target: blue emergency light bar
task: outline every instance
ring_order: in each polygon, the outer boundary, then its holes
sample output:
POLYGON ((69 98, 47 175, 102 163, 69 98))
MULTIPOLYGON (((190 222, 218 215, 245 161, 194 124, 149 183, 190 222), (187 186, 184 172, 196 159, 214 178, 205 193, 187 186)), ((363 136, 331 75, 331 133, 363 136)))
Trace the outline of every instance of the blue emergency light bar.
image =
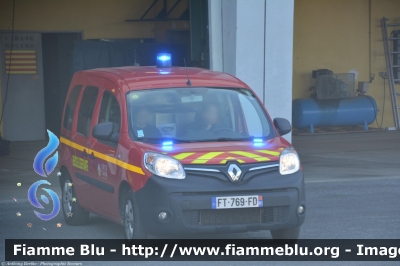
POLYGON ((157 67, 161 68, 166 67, 171 67, 171 54, 165 53, 161 53, 157 54, 157 67))
POLYGON ((262 138, 254 138, 253 141, 253 145, 256 146, 263 146, 264 145, 263 140, 262 138))
POLYGON ((171 141, 164 141, 162 144, 162 146, 172 146, 173 142, 171 141))

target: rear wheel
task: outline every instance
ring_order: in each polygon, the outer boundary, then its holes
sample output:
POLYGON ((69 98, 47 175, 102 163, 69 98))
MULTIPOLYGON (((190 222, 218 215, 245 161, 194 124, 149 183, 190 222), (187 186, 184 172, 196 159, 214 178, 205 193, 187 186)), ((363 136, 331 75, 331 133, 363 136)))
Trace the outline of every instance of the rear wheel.
POLYGON ((63 215, 65 220, 67 224, 72 225, 78 225, 87 224, 89 216, 90 213, 82 208, 78 203, 78 201, 73 184, 71 178, 68 174, 63 174, 66 175, 62 184, 62 205, 63 215))
POLYGON ((300 226, 297 227, 288 229, 270 230, 273 239, 277 241, 290 242, 296 242, 299 237, 300 230, 300 226))
POLYGON ((128 239, 146 239, 147 235, 145 231, 144 231, 139 219, 138 212, 133 200, 133 195, 132 191, 129 190, 124 193, 122 211, 124 228, 125 230, 125 238, 128 239))

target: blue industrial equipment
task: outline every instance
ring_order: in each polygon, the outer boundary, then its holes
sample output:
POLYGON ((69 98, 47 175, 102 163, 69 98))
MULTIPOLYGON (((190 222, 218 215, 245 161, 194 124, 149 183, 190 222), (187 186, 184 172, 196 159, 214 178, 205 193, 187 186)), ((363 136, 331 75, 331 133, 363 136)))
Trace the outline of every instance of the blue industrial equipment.
POLYGON ((319 100, 313 98, 301 99, 295 99, 293 102, 292 112, 293 116, 293 126, 300 129, 309 127, 310 132, 314 134, 314 127, 345 126, 353 126, 362 125, 364 130, 368 130, 368 125, 374 122, 378 111, 376 103, 372 97, 363 95, 352 98, 343 99, 319 100))

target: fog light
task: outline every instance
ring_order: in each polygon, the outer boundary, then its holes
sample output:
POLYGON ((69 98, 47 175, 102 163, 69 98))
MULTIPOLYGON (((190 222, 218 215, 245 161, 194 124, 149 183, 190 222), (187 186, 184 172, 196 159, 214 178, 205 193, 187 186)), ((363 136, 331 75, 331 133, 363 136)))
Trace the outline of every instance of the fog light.
POLYGON ((304 207, 300 205, 298 208, 298 214, 302 214, 304 211, 304 207))
POLYGON ((162 212, 158 214, 160 215, 158 216, 160 220, 165 220, 167 217, 167 213, 166 212, 162 212))

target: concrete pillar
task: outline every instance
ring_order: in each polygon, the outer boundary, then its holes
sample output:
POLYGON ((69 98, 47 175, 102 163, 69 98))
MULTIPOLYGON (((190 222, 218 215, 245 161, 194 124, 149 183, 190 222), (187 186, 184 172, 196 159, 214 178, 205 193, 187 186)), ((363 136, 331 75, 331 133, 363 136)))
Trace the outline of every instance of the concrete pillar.
POLYGON ((209 24, 209 39, 214 41, 210 41, 209 45, 210 55, 210 69, 217 71, 223 71, 222 48, 222 18, 221 20, 222 14, 222 0, 212 0, 214 1, 209 0, 208 9, 209 24))
MULTIPOLYGON (((250 86, 257 94, 263 102, 272 118, 283 117, 291 121, 292 113, 292 76, 294 0, 209 0, 210 61, 210 66, 212 70, 222 71, 236 76, 250 86)), ((284 137, 291 142, 291 134, 284 137)))
MULTIPOLYGON (((265 13, 265 67, 264 76, 265 80, 264 93, 264 103, 267 108, 269 113, 272 118, 279 117, 285 118, 292 122, 292 85, 293 63, 293 33, 294 11, 294 0, 266 0, 265 13)), ((291 143, 291 134, 284 137, 291 143)))

